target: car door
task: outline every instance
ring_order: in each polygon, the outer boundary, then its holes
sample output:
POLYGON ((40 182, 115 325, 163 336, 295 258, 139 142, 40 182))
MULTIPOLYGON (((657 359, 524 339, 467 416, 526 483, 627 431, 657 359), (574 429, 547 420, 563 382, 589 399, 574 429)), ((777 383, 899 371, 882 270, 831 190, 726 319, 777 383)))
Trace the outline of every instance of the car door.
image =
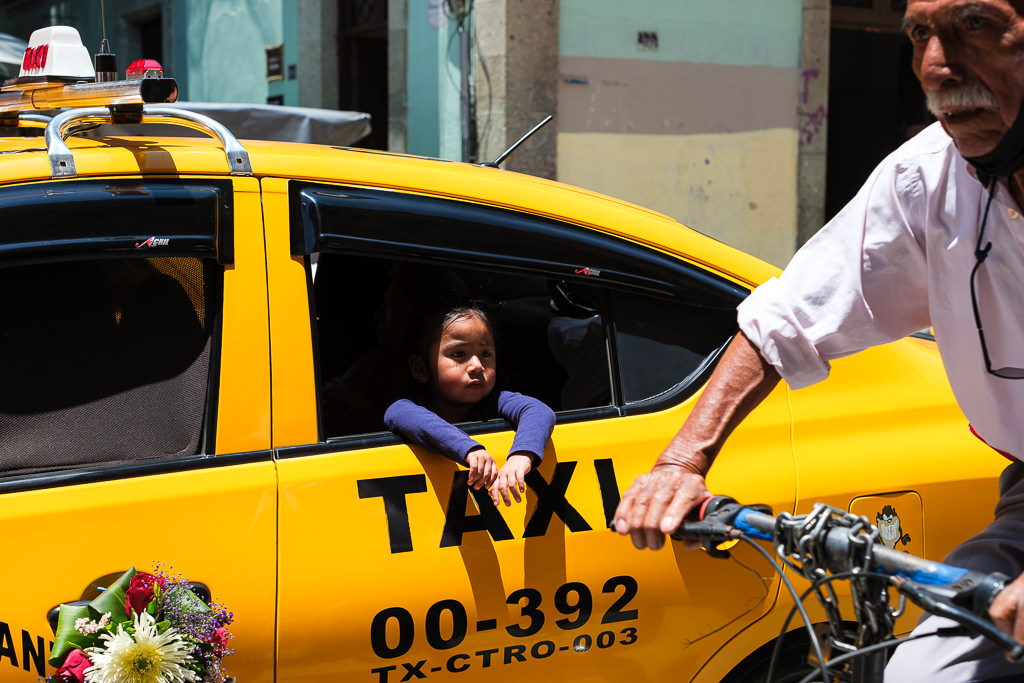
POLYGON ((29 682, 45 675, 53 637, 47 615, 62 603, 91 599, 125 570, 153 571, 159 562, 167 573, 207 585, 214 598, 234 612, 234 655, 224 661, 229 673, 247 681, 272 681, 275 596, 276 480, 270 448, 269 348, 265 267, 258 184, 254 179, 176 178, 133 178, 82 179, 0 186, 0 373, 0 529, 6 545, 0 568, 0 679, 29 682))
MULTIPOLYGON (((283 681, 321 680, 327 676, 386 682, 456 677, 510 680, 526 676, 580 680, 686 680, 724 643, 772 607, 777 587, 769 569, 747 549, 737 549, 738 563, 720 563, 701 553, 641 553, 607 527, 623 490, 648 467, 678 428, 719 355, 736 330, 735 306, 747 290, 713 272, 648 245, 530 211, 387 190, 276 180, 264 181, 270 286, 292 296, 271 299, 272 346, 288 349, 274 354, 275 434, 288 429, 289 441, 274 441, 281 482, 278 671, 283 681), (557 424, 541 465, 530 474, 524 503, 498 508, 467 486, 465 468, 385 432, 380 416, 404 371, 400 331, 430 293, 440 289, 489 303, 497 320, 499 374, 507 387, 540 398, 556 410, 557 424), (278 402, 279 386, 293 393, 278 402)), ((794 488, 789 412, 782 388, 736 434, 711 484, 736 495, 791 510, 794 488)), ((508 423, 493 421, 461 425, 502 462, 514 435, 508 423)), ((617 234, 629 233, 630 210, 607 204, 617 234)))

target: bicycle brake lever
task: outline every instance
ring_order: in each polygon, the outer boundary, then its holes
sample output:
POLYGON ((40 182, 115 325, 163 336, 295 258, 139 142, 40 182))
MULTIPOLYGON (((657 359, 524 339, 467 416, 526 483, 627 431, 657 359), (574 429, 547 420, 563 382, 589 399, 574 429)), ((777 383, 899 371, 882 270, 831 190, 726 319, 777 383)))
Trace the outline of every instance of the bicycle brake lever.
POLYGON ((732 498, 725 496, 711 496, 700 501, 670 536, 676 540, 691 539, 703 541, 703 547, 709 555, 718 559, 728 559, 730 555, 727 549, 720 549, 719 545, 727 541, 736 539, 740 533, 731 523, 742 507, 732 498))
POLYGON ((735 539, 739 533, 735 528, 730 525, 719 522, 705 521, 684 522, 669 536, 676 540, 690 539, 702 541, 702 546, 710 556, 720 559, 726 559, 730 557, 728 550, 718 549, 719 545, 727 541, 735 539))

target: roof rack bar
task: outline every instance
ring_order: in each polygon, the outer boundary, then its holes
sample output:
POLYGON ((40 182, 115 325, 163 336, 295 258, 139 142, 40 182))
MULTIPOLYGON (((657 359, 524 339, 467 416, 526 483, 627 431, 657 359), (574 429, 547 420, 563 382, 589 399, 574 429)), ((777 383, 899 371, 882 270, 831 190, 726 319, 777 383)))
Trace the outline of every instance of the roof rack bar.
POLYGON ((156 106, 145 106, 143 110, 143 123, 172 123, 185 126, 211 135, 219 139, 223 147, 229 166, 231 175, 253 175, 248 153, 226 126, 205 115, 179 108, 156 106))
POLYGON ((25 122, 30 122, 48 124, 52 119, 52 117, 41 113, 34 113, 20 112, 18 115, 19 120, 25 122))
MULTIPOLYGON (((78 177, 73 155, 64 140, 87 125, 110 123, 113 115, 108 107, 95 107, 69 110, 56 115, 46 127, 45 138, 53 179, 78 177)), ((167 107, 143 107, 141 123, 169 123, 184 126, 216 137, 222 144, 231 175, 253 175, 247 151, 227 128, 218 122, 204 115, 182 109, 167 107)))

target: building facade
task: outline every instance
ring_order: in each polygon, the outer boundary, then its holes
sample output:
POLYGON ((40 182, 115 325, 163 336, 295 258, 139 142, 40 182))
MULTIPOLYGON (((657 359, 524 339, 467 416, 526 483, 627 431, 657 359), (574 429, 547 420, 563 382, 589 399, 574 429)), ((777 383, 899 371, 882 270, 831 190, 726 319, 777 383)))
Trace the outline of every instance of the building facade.
POLYGON ((910 46, 901 29, 904 0, 583 0, 389 0, 390 149, 457 159, 492 160, 549 113, 555 118, 509 158, 503 167, 575 184, 659 210, 698 230, 780 265, 855 193, 872 168, 890 151, 931 119, 910 66, 910 46), (457 144, 460 116, 457 10, 470 3, 472 149, 457 144), (410 52, 415 44, 431 44, 433 53, 410 52), (426 111, 430 125, 420 125, 426 111), (450 20, 438 21, 439 10, 450 20))
POLYGON ((555 0, 103 0, 0 0, 0 31, 24 38, 41 24, 66 23, 78 27, 89 49, 97 49, 105 32, 123 67, 139 56, 158 59, 178 82, 184 100, 267 103, 365 111, 372 115, 374 132, 360 144, 368 147, 459 160, 492 161, 547 115, 554 117, 502 164, 503 168, 553 178, 631 201, 667 214, 696 229, 779 265, 849 198, 874 164, 928 119, 909 67, 909 49, 899 27, 905 0, 555 0))

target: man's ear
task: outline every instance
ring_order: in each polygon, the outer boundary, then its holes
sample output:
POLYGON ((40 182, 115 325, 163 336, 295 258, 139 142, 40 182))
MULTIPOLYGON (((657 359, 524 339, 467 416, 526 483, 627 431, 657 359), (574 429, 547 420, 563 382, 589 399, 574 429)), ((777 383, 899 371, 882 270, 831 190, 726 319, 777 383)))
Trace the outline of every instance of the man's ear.
POLYGON ((422 357, 418 355, 410 355, 408 358, 408 363, 410 371, 414 379, 421 383, 427 383, 429 376, 425 363, 422 357))

